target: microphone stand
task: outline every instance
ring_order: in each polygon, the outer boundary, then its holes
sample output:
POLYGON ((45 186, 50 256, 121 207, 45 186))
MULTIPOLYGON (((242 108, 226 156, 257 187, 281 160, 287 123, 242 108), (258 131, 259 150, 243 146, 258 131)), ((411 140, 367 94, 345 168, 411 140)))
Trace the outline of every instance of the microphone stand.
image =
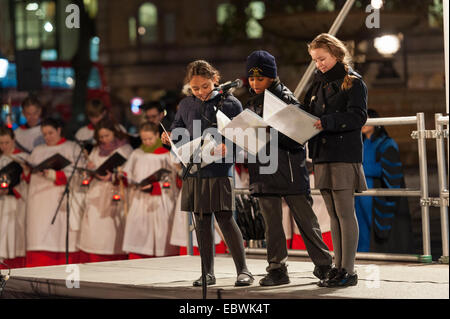
POLYGON ((80 146, 81 149, 79 153, 77 158, 70 176, 68 180, 67 181, 64 191, 61 198, 59 202, 54 216, 51 223, 53 225, 57 216, 58 213, 63 200, 65 196, 67 196, 66 207, 66 240, 65 244, 66 248, 65 255, 66 253, 66 264, 69 264, 69 229, 70 207, 69 195, 70 191, 70 184, 76 170, 77 166, 82 154, 84 149, 80 146))
MULTIPOLYGON (((201 263, 201 268, 202 276, 201 274, 202 288, 202 298, 206 300, 207 294, 207 290, 206 273, 204 255, 202 251, 204 247, 204 239, 202 233, 202 227, 197 227, 195 220, 195 214, 191 211, 192 219, 194 224, 194 228, 198 235, 197 242, 198 240, 201 263)), ((194 151, 183 173, 183 181, 187 178, 189 173, 202 149, 204 141, 202 136, 199 147, 194 151)), ((197 165, 196 180, 197 184, 197 188, 200 192, 201 186, 201 177, 200 173, 201 167, 201 160, 197 165)), ((216 108, 215 115, 219 109, 221 109, 227 94, 221 94, 221 98, 216 108)), ((200 225, 203 225, 203 212, 200 212, 199 216, 200 225)), ((214 123, 210 123, 205 129, 209 128, 214 126, 214 123)), ((202 117, 205 117, 205 108, 203 111, 202 117)), ((213 245, 214 243, 214 233, 213 235, 213 245)))

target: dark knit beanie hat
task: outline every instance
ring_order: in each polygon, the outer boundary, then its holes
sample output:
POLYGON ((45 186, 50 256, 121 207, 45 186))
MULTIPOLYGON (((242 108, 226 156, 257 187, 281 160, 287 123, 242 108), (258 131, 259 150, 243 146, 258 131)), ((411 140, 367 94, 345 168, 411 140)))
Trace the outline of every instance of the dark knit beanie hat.
POLYGON ((247 58, 247 77, 257 77, 264 76, 270 78, 277 78, 277 68, 275 58, 271 54, 266 51, 259 50, 251 53, 247 58))

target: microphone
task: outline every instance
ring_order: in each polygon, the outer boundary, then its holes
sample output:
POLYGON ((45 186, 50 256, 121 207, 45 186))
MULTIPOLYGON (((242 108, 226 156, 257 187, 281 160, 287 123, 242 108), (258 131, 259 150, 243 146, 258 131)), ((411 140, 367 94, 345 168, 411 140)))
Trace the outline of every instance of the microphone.
POLYGON ((85 146, 91 144, 95 143, 94 142, 94 139, 92 138, 90 139, 85 140, 81 140, 75 139, 74 141, 81 146, 85 146))
POLYGON ((233 81, 229 81, 217 87, 215 90, 219 91, 221 93, 229 91, 232 88, 239 88, 243 86, 243 83, 241 79, 237 79, 233 81))

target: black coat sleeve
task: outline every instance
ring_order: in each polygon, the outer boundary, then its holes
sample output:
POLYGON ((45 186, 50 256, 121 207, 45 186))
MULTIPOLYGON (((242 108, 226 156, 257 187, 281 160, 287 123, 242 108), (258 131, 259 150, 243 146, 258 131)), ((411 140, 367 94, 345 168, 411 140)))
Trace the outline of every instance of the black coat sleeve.
POLYGON ((363 81, 358 78, 353 80, 352 86, 347 93, 348 98, 345 112, 338 112, 324 115, 320 117, 323 127, 326 131, 337 132, 349 131, 363 128, 362 127, 366 123, 367 117, 367 88, 363 81))

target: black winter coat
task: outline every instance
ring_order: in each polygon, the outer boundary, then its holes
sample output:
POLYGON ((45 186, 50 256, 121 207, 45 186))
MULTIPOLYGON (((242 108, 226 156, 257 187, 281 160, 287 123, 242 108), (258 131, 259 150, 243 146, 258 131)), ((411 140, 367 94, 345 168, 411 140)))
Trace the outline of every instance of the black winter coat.
MULTIPOLYGON (((178 128, 185 128, 188 136, 190 140, 197 138, 203 134, 205 129, 209 128, 216 131, 217 123, 216 112, 214 108, 221 102, 221 95, 217 95, 204 102, 194 96, 189 96, 184 98, 180 101, 177 113, 170 129, 171 131, 178 128), (201 122, 201 132, 195 131, 194 126, 196 120, 201 122), (199 136, 195 134, 199 133, 199 136)), ((233 164, 226 162, 215 162, 203 167, 200 171, 201 177, 231 177, 233 164)), ((233 118, 243 111, 241 103, 237 98, 230 94, 226 95, 221 108, 223 113, 231 119, 233 118)), ((187 174, 192 177, 198 174, 187 174)))
POLYGON ((361 129, 367 119, 367 88, 360 75, 350 68, 348 74, 352 75, 353 79, 351 88, 347 90, 340 89, 344 79, 347 74, 343 64, 338 62, 332 69, 325 73, 316 70, 312 85, 305 96, 304 103, 307 107, 307 111, 319 117, 323 126, 324 130, 313 138, 308 142, 309 152, 309 156, 314 163, 336 162, 357 163, 362 163, 363 147, 361 129))
MULTIPOLYGON (((250 178, 250 191, 252 195, 257 196, 271 195, 276 196, 302 194, 310 194, 309 176, 306 168, 305 157, 305 150, 303 146, 283 134, 278 132, 278 168, 274 174, 260 174, 260 170, 261 166, 268 166, 268 164, 260 164, 257 157, 255 163, 249 163, 248 167, 250 178)), ((268 90, 286 103, 296 105, 300 107, 300 104, 289 89, 277 80, 275 80, 268 90)), ((263 111, 264 93, 253 96, 247 103, 245 107, 262 117, 263 111)), ((266 149, 269 150, 268 144, 266 149)))

